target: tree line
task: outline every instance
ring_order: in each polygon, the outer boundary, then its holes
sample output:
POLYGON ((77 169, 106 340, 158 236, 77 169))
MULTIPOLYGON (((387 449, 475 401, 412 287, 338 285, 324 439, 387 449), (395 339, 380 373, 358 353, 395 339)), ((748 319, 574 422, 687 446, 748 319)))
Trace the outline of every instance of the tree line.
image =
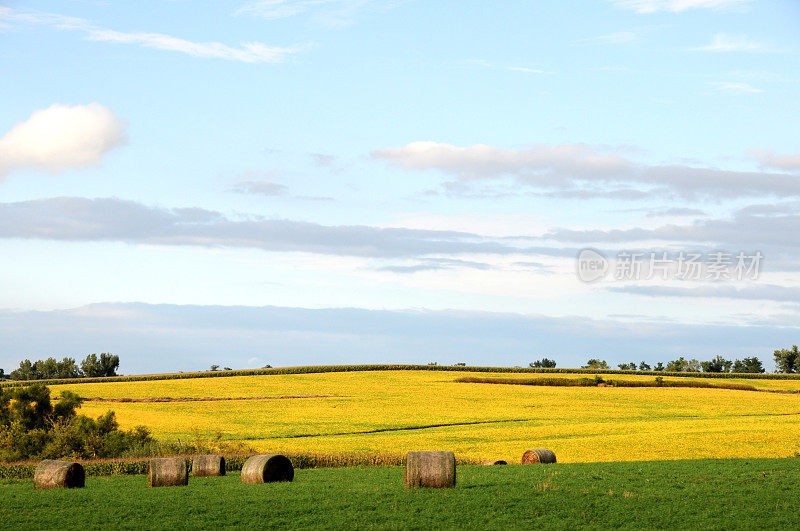
MULTIPOLYGON (((684 372, 728 373, 765 373, 762 361, 757 357, 745 357, 741 359, 730 360, 719 355, 712 359, 705 361, 699 361, 695 358, 687 359, 682 356, 666 363, 659 362, 652 366, 645 361, 617 364, 618 369, 631 371, 684 372)), ((800 372, 800 351, 797 345, 793 345, 791 349, 786 348, 775 350, 773 354, 777 373, 791 374, 800 372)), ((580 368, 587 369, 610 369, 609 364, 604 360, 596 358, 591 358, 580 368)), ((540 368, 556 368, 556 361, 546 358, 529 363, 529 367, 540 368)))
MULTIPOLYGON (((116 376, 120 361, 119 356, 104 352, 99 355, 93 353, 87 356, 79 365, 74 358, 66 357, 59 361, 52 357, 45 360, 32 361, 27 359, 21 362, 19 368, 11 372, 8 377, 12 380, 34 380, 57 379, 86 378, 116 376)), ((5 376, 4 370, 0 369, 0 378, 5 376)))

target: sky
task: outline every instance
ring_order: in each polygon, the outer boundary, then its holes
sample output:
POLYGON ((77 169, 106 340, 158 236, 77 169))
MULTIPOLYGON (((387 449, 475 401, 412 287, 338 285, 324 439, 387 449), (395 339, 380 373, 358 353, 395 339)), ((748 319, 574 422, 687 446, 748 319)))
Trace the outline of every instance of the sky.
POLYGON ((794 1, 718 0, 463 1, 339 0, 140 1, 0 1, 0 248, 0 365, 10 371, 22 360, 115 352, 125 373, 204 369, 213 363, 236 368, 327 363, 425 363, 523 366, 546 355, 568 368, 595 356, 616 363, 692 358, 759 356, 771 371, 772 351, 800 341, 800 4, 794 1), (589 279, 579 256, 597 258, 601 273, 589 279))

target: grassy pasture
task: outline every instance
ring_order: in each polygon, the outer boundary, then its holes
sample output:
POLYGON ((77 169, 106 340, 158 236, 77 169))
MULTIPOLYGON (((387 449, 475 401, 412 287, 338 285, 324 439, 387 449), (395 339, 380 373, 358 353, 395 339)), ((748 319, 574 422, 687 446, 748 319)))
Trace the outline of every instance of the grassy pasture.
POLYGON ((752 459, 622 463, 569 464, 493 467, 459 466, 456 488, 438 490, 405 490, 399 467, 299 470, 292 484, 242 485, 238 473, 219 478, 191 478, 188 487, 148 488, 146 476, 88 478, 84 489, 35 491, 31 481, 0 481, 4 502, 0 506, 0 526, 7 528, 152 528, 165 529, 243 527, 274 528, 398 528, 524 528, 541 527, 569 529, 587 525, 606 527, 721 529, 740 528, 797 528, 800 524, 796 493, 800 488, 800 459, 752 459))
MULTIPOLYGON (((148 425, 159 438, 188 438, 195 429, 208 436, 220 430, 229 438, 245 441, 259 451, 342 453, 360 452, 398 454, 421 449, 449 449, 468 459, 499 459, 518 463, 524 449, 540 446, 554 450, 560 462, 644 461, 668 459, 747 457, 786 457, 800 451, 800 395, 719 389, 556 387, 459 383, 454 380, 467 376, 487 376, 479 373, 432 371, 375 371, 241 376, 189 379, 98 383, 74 383, 51 386, 55 395, 66 388, 86 397, 120 398, 181 397, 253 397, 293 395, 333 395, 329 397, 205 402, 86 402, 81 412, 94 416, 114 409, 122 426, 148 425)), ((800 390, 800 380, 744 380, 734 378, 714 380, 746 383, 764 389, 800 390)), ((613 379, 654 379, 644 375, 615 375, 613 379)), ((531 378, 530 374, 502 374, 504 378, 531 378)))

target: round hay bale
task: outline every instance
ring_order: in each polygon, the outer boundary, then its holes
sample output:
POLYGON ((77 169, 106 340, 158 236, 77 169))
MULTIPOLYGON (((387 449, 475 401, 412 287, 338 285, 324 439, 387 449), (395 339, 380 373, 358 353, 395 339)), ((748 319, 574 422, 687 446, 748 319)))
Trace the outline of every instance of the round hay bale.
POLYGON ((483 462, 483 465, 491 466, 492 465, 505 465, 509 464, 506 461, 502 460, 489 460, 483 462))
POLYGON ((294 470, 291 462, 287 457, 278 454, 255 455, 245 461, 241 473, 241 478, 243 483, 251 484, 286 481, 292 481, 294 477, 294 470))
POLYGON ((193 476, 199 477, 224 476, 226 473, 225 458, 220 455, 198 455, 193 458, 191 471, 193 476))
POLYGON ((172 486, 183 486, 188 485, 188 470, 187 459, 176 457, 174 458, 155 458, 150 460, 148 475, 149 483, 149 487, 172 486))
POLYGON ((43 460, 37 467, 34 474, 34 486, 38 489, 61 488, 83 488, 85 485, 85 473, 84 468, 81 464, 71 461, 49 460, 43 460))
POLYGON ((529 449, 523 455, 522 460, 522 464, 534 464, 539 463, 543 464, 556 463, 556 456, 551 450, 545 449, 529 449))
POLYGON ((456 483, 456 466, 454 453, 450 451, 412 451, 407 453, 405 476, 405 482, 406 488, 424 487, 433 488, 445 488, 454 487, 456 483))

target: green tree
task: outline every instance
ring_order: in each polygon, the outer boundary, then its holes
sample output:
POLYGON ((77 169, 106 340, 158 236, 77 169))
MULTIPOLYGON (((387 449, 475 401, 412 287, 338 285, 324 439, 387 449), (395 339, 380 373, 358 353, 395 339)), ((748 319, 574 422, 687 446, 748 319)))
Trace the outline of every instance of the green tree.
POLYGON ((737 359, 734 363, 732 368, 732 372, 737 373, 764 373, 765 371, 759 358, 755 357, 746 357, 741 360, 737 359))
POLYGON ((535 368, 556 368, 556 361, 545 357, 540 360, 535 361, 530 363, 529 366, 535 368))
POLYGON ((665 368, 662 362, 658 362, 654 368, 652 369, 655 371, 661 372, 665 370, 665 368))
POLYGON ((589 359, 586 365, 582 366, 582 368, 587 369, 608 369, 608 365, 606 361, 593 358, 589 359))
POLYGON ((705 361, 700 364, 702 368, 703 372, 714 373, 725 373, 730 372, 733 362, 722 357, 718 355, 713 359, 709 361, 705 361))
POLYGON ((119 356, 108 353, 101 353, 99 357, 94 353, 87 356, 81 363, 82 374, 86 377, 103 377, 116 376, 120 361, 119 356))
POLYGON ((651 366, 645 362, 643 361, 641 362, 640 363, 638 369, 641 371, 649 371, 651 370, 651 366))
POLYGON ((10 378, 14 380, 32 380, 41 379, 36 370, 33 364, 29 359, 25 359, 25 360, 21 362, 19 368, 11 372, 10 378))
POLYGON ((686 372, 688 365, 688 361, 682 356, 675 360, 671 361, 667 363, 666 367, 666 371, 671 372, 686 372))
POLYGON ((796 344, 790 349, 774 350, 774 358, 777 368, 777 372, 784 373, 792 373, 800 371, 800 353, 796 344))

